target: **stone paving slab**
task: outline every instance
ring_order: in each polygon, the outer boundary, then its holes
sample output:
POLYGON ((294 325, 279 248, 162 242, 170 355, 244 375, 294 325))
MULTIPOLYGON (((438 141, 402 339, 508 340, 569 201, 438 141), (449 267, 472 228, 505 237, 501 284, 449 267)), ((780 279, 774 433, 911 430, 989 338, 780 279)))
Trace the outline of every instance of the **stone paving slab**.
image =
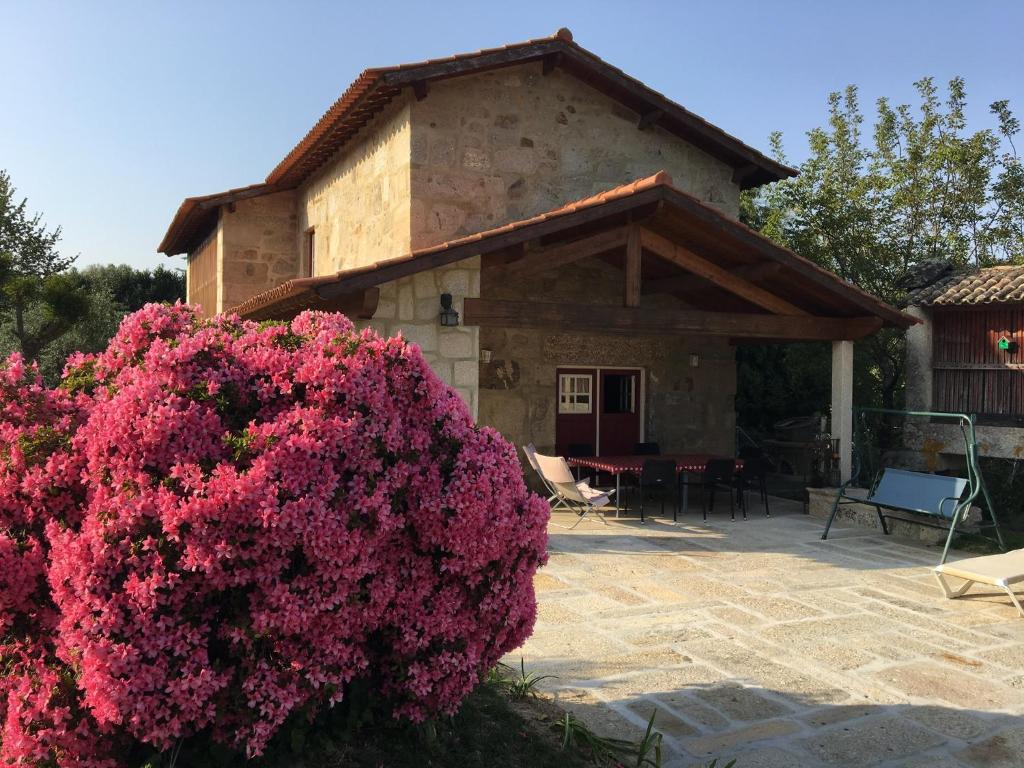
POLYGON ((737 760, 737 768, 823 768, 827 766, 962 768, 1024 766, 1024 624, 1006 598, 993 593, 965 600, 945 601, 929 570, 938 560, 939 550, 865 529, 838 526, 823 543, 820 521, 799 514, 799 506, 773 499, 773 517, 741 521, 689 519, 674 525, 655 519, 644 525, 630 518, 583 524, 572 531, 551 527, 550 562, 537 576, 538 620, 533 637, 505 660, 558 677, 544 681, 545 690, 600 732, 623 737, 640 736, 652 711, 665 738, 666 768, 702 766, 715 757, 737 760))

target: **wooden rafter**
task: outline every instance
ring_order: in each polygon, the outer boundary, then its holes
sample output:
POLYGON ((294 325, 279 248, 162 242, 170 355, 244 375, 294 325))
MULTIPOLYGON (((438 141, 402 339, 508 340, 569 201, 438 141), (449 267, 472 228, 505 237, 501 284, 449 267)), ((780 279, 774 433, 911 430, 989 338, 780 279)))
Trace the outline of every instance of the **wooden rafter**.
POLYGON ((735 338, 783 340, 792 341, 849 340, 862 338, 878 330, 883 322, 877 317, 836 318, 824 317, 768 315, 757 314, 643 309, 605 305, 492 300, 467 297, 464 302, 464 324, 495 327, 554 328, 587 332, 625 334, 705 335, 735 338))
POLYGON ((628 237, 626 226, 604 231, 575 240, 563 243, 525 250, 525 255, 517 260, 495 268, 495 272, 505 277, 524 274, 529 272, 552 269, 625 245, 628 237))
POLYGON ((640 303, 642 279, 642 252, 640 232, 640 226, 636 223, 628 225, 625 262, 625 289, 624 306, 629 307, 638 307, 640 303))
MULTIPOLYGON (((691 273, 686 273, 648 280, 643 283, 643 294, 669 293, 680 297, 697 291, 704 290, 708 287, 708 281, 704 278, 691 273)), ((783 266, 777 262, 760 262, 755 264, 735 268, 729 271, 734 275, 748 281, 753 282, 780 273, 783 266)))
POLYGON ((686 248, 659 234, 645 228, 641 232, 641 241, 644 248, 673 263, 697 275, 761 308, 778 315, 807 316, 807 312, 772 293, 700 256, 686 248))

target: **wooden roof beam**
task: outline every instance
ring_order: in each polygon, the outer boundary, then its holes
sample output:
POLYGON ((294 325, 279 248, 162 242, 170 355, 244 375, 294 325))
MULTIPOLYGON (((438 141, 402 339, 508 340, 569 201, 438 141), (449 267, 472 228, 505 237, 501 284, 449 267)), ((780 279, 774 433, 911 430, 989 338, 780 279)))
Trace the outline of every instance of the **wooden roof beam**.
MULTIPOLYGON (((645 281, 643 285, 643 294, 665 293, 680 296, 707 289, 709 281, 704 278, 692 273, 684 273, 661 278, 655 278, 645 281)), ((734 275, 751 282, 778 274, 782 271, 782 265, 777 262, 758 262, 758 263, 734 268, 729 271, 734 275)))
POLYGON ((882 319, 875 317, 840 318, 812 316, 794 316, 632 308, 609 305, 490 300, 467 297, 464 301, 464 324, 485 327, 552 328, 593 333, 667 335, 706 335, 733 338, 796 341, 852 340, 862 338, 881 329, 882 319))
POLYGON ((542 59, 542 74, 546 76, 550 75, 562 62, 562 53, 553 53, 544 56, 542 59))
POLYGON ((628 232, 626 226, 604 231, 575 240, 537 248, 528 248, 524 250, 524 257, 493 269, 503 278, 538 271, 550 270, 625 245, 628 238, 628 232))
POLYGON ((664 115, 664 110, 654 108, 640 115, 637 126, 640 131, 645 131, 655 126, 664 115))
POLYGON ((780 297, 725 269, 665 237, 644 227, 641 232, 641 242, 644 248, 688 271, 693 273, 763 309, 778 315, 800 316, 808 313, 780 297))

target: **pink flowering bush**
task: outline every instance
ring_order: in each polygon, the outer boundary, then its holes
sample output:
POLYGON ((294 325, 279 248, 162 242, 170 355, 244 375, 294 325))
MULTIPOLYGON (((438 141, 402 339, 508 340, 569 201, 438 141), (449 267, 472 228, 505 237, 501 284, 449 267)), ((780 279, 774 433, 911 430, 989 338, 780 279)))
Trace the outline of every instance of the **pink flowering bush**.
POLYGON ((417 721, 454 710, 487 670, 529 635, 536 615, 532 576, 545 557, 547 504, 526 490, 513 448, 495 430, 476 427, 461 400, 433 374, 415 347, 354 329, 340 314, 304 313, 288 324, 263 326, 225 316, 201 321, 190 307, 150 305, 126 319, 105 353, 70 360, 60 387, 50 391, 18 357, 9 358, 0 378, 0 757, 15 764, 114 767, 141 744, 162 751, 198 733, 255 756, 289 718, 313 718, 361 684, 396 717, 417 721))

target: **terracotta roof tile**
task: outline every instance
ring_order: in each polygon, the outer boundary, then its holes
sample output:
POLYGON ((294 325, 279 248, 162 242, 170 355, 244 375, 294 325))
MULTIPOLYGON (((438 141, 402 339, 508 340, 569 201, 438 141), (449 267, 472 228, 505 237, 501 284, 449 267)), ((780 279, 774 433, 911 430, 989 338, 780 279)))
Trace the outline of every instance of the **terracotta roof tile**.
POLYGON ((1004 265, 992 267, 950 270, 930 284, 913 289, 908 295, 907 304, 925 306, 934 305, 943 306, 973 305, 1024 302, 1024 265, 1004 265))
POLYGON ((621 198, 661 185, 672 187, 672 177, 663 170, 649 176, 572 202, 530 218, 515 221, 504 225, 425 248, 415 250, 401 256, 379 261, 369 265, 320 276, 292 279, 274 288, 256 295, 229 310, 244 315, 249 314, 257 309, 323 285, 334 283, 344 278, 365 274, 390 266, 414 260, 459 246, 479 241, 621 198))
POLYGON ((418 260, 449 250, 479 242, 588 209, 637 195, 652 189, 661 188, 682 199, 705 215, 738 232, 742 232, 768 245, 790 262, 798 262, 805 268, 834 283, 836 289, 850 297, 858 297, 858 303, 895 325, 906 327, 919 321, 898 311, 857 286, 841 279, 829 271, 791 251, 771 242, 764 235, 729 217, 695 197, 674 187, 672 177, 663 170, 654 174, 569 203, 538 215, 408 253, 401 256, 376 262, 372 264, 327 275, 290 280, 268 291, 258 294, 229 310, 245 316, 314 291, 318 288, 418 260))
MULTIPOLYGON (((583 74, 594 87, 607 86, 614 99, 631 101, 630 106, 645 110, 653 108, 664 112, 664 126, 735 168, 738 182, 744 188, 795 175, 794 170, 770 158, 575 43, 569 29, 561 28, 554 35, 472 52, 387 67, 370 68, 363 71, 268 175, 264 185, 268 192, 297 187, 332 157, 405 87, 414 82, 417 71, 422 71, 423 81, 466 74, 502 66, 510 66, 559 55, 576 74, 583 74), (439 71, 446 64, 462 66, 439 71)), ((160 251, 172 256, 187 245, 193 245, 199 229, 183 229, 182 211, 178 211, 160 247, 160 251)), ((185 199, 184 208, 191 202, 217 196, 185 199)), ((208 226, 208 216, 195 221, 208 226)))

